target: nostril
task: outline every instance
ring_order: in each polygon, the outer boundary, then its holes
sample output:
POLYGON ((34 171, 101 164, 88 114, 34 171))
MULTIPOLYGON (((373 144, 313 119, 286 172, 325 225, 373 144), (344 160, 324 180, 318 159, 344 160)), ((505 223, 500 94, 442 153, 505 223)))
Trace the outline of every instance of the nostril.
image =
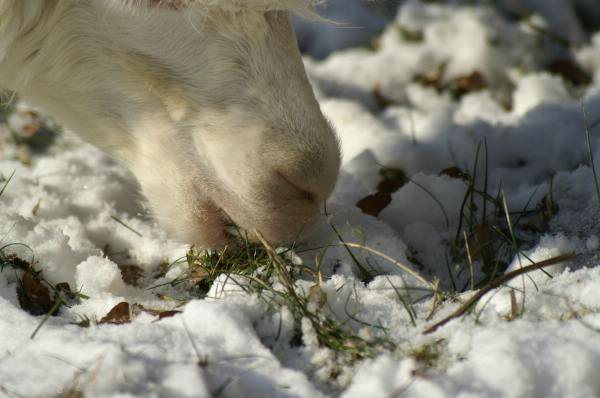
POLYGON ((298 199, 306 200, 312 203, 318 204, 318 197, 315 193, 305 189, 291 179, 287 177, 282 173, 280 171, 276 171, 276 175, 279 179, 284 181, 288 186, 292 187, 294 191, 298 193, 298 199))

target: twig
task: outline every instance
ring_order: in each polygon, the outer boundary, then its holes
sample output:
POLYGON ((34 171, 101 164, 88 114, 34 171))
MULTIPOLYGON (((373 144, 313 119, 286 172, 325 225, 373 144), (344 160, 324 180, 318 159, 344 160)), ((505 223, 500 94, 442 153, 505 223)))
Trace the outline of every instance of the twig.
POLYGON ((451 320, 463 315, 473 306, 486 294, 492 290, 506 283, 516 277, 541 268, 557 264, 575 258, 576 254, 572 252, 523 267, 498 277, 485 286, 480 289, 460 307, 457 310, 447 317, 424 330, 422 334, 428 334, 433 332, 451 320))

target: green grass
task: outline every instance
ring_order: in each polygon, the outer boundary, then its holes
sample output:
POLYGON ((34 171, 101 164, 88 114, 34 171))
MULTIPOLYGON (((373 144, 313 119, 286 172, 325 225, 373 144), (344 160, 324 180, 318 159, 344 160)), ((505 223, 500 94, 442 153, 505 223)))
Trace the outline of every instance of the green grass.
MULTIPOLYGON (((186 289, 193 297, 200 298, 206 297, 217 278, 225 278, 225 281, 236 285, 247 294, 256 295, 265 302, 273 313, 279 313, 285 307, 292 313, 294 321, 294 336, 289 343, 293 345, 302 345, 302 326, 303 319, 308 322, 316 335, 319 345, 335 352, 347 362, 351 363, 357 360, 371 357, 384 350, 393 350, 396 344, 384 337, 377 337, 367 340, 359 336, 354 328, 349 325, 347 320, 340 320, 330 311, 324 310, 321 305, 315 305, 315 300, 327 299, 320 286, 324 278, 319 269, 295 264, 291 260, 292 249, 276 249, 258 234, 261 243, 255 243, 243 238, 237 248, 227 248, 216 251, 191 249, 180 262, 186 262, 188 267, 186 273, 169 283, 174 286, 186 283, 186 289), (298 282, 310 280, 313 285, 307 292, 298 282)), ((367 324, 348 312, 347 317, 364 326, 379 330, 380 326, 367 324)))

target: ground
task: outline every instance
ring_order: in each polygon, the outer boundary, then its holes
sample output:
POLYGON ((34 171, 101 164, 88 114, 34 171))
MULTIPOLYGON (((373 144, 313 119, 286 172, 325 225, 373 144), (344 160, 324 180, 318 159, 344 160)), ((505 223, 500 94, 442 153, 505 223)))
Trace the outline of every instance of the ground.
MULTIPOLYGON (((369 397, 424 396, 591 397, 600 395, 600 257, 600 192, 594 159, 600 159, 600 33, 594 34, 594 20, 579 24, 569 2, 520 1, 538 13, 517 13, 480 6, 414 1, 404 2, 388 20, 375 11, 373 29, 386 26, 381 36, 361 48, 338 50, 338 40, 315 50, 322 61, 306 55, 305 64, 323 110, 340 135, 344 161, 337 186, 326 207, 327 217, 309 241, 287 249, 243 241, 236 250, 208 252, 172 240, 148 217, 128 170, 54 124, 42 111, 18 101, 2 109, 0 139, 0 395, 12 397, 86 396, 235 397, 369 397)), ((577 1, 589 5, 588 18, 599 13, 595 2, 577 1)))

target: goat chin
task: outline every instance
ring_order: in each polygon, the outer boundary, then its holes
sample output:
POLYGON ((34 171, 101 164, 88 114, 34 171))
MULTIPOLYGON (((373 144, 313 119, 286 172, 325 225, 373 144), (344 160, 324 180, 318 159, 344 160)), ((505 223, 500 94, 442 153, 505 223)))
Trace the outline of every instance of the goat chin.
POLYGON ((157 220, 174 235, 185 241, 209 247, 221 246, 230 242, 227 226, 236 225, 240 230, 259 231, 269 240, 276 242, 293 240, 307 232, 318 217, 319 208, 333 190, 340 165, 340 152, 336 135, 323 116, 307 79, 289 19, 289 11, 314 16, 310 0, 189 0, 185 1, 51 0, 0 0, 0 86, 13 91, 46 110, 72 131, 124 163, 133 172, 157 220))

